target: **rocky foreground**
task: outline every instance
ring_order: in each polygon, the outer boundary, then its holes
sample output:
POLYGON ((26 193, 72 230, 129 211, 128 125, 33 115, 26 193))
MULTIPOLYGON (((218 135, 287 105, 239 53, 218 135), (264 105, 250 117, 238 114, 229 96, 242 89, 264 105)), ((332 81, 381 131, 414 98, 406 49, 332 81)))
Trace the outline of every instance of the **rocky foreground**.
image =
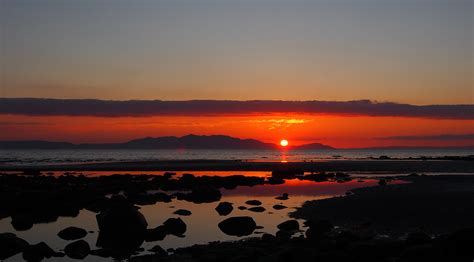
MULTIPOLYGON (((91 177, 66 175, 57 177, 32 173, 21 175, 0 175, 0 218, 11 217, 13 227, 18 231, 27 230, 36 224, 55 221, 59 216, 75 216, 84 208, 97 213, 97 222, 100 230, 96 245, 99 249, 93 249, 82 239, 88 232, 80 228, 69 227, 58 233, 58 237, 71 242, 62 251, 53 250, 45 243, 31 244, 11 233, 0 234, 0 260, 19 254, 27 261, 39 261, 46 258, 66 256, 75 259, 83 259, 90 255, 132 261, 378 261, 472 261, 474 257, 474 176, 423 176, 413 175, 402 178, 413 182, 409 184, 390 184, 388 178, 380 178, 379 187, 357 189, 343 197, 307 203, 291 216, 305 219, 307 227, 303 227, 295 220, 289 220, 279 224, 277 235, 263 234, 261 238, 253 238, 235 242, 218 242, 184 248, 165 250, 156 244, 150 251, 152 255, 141 255, 143 241, 151 242, 163 240, 167 235, 183 236, 188 227, 180 218, 170 218, 157 228, 149 228, 145 218, 136 206, 170 201, 175 198, 196 203, 218 202, 221 198, 220 188, 232 189, 238 186, 247 186, 284 183, 284 179, 292 178, 312 180, 316 182, 335 181, 342 183, 354 179, 343 173, 320 173, 303 176, 302 172, 274 172, 270 178, 236 176, 224 177, 196 177, 190 174, 176 178, 171 172, 160 176, 146 176, 116 175, 105 177, 91 177)), ((239 237, 251 235, 259 228, 251 217, 231 217, 216 225, 226 234, 239 237)), ((216 213, 228 215, 233 211, 232 203, 220 202, 216 207, 216 213)), ((261 201, 250 200, 245 203, 255 209, 260 207, 261 201)), ((176 214, 191 215, 188 210, 176 210, 176 214)), ((276 199, 288 199, 288 195, 284 194, 276 199)))

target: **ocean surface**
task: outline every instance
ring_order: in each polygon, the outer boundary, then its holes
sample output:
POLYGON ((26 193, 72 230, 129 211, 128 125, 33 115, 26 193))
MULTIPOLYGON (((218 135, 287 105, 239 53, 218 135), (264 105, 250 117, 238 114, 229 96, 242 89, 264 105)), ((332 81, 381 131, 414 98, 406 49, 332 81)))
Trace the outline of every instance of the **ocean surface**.
POLYGON ((107 162, 130 161, 173 160, 234 160, 257 161, 305 161, 339 159, 364 159, 377 158, 381 156, 387 156, 391 158, 407 158, 457 156, 463 156, 474 155, 474 150, 464 149, 349 149, 327 150, 0 150, 0 165, 43 165, 67 163, 86 163, 107 162))

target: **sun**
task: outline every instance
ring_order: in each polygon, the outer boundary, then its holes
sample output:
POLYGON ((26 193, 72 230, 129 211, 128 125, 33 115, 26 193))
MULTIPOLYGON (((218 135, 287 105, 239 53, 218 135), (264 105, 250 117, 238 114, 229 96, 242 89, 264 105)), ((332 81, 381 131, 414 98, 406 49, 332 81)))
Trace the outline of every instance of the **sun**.
POLYGON ((289 142, 285 139, 283 139, 280 141, 280 145, 284 147, 288 146, 289 142))

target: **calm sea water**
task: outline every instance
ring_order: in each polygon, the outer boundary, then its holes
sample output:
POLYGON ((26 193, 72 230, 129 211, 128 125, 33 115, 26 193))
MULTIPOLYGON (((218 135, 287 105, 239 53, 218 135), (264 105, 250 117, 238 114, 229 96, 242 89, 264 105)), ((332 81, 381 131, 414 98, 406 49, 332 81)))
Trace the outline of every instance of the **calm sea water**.
POLYGON ((341 149, 337 150, 254 150, 0 150, 0 165, 21 165, 40 164, 73 163, 109 162, 124 161, 172 160, 194 160, 199 159, 230 160, 282 161, 280 160, 295 161, 306 161, 326 159, 363 159, 385 155, 393 158, 426 157, 455 156, 461 156, 474 155, 474 150, 448 149, 392 149, 388 150, 348 149, 341 149))

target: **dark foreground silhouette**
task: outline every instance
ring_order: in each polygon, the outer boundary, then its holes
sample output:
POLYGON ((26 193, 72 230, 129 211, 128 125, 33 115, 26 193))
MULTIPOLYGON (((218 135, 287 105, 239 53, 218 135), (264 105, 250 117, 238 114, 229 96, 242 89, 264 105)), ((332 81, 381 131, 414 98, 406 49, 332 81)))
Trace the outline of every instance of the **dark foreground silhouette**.
MULTIPOLYGON (((149 228, 146 219, 135 205, 147 205, 159 202, 168 202, 175 198, 196 203, 218 202, 221 198, 220 188, 232 189, 240 185, 281 184, 287 178, 307 179, 318 182, 335 181, 342 183, 354 179, 344 173, 322 173, 307 175, 278 171, 268 178, 236 176, 224 177, 196 177, 188 173, 176 179, 173 173, 167 173, 161 176, 132 175, 116 175, 103 177, 26 175, 0 175, 0 218, 11 217, 13 227, 19 231, 28 229, 38 223, 53 222, 61 216, 77 216, 81 208, 95 212, 100 232, 94 248, 81 239, 89 233, 82 228, 68 227, 58 233, 58 237, 70 241, 62 250, 53 250, 44 242, 31 244, 11 233, 0 234, 0 260, 19 254, 27 261, 37 261, 53 257, 66 257, 82 260, 88 256, 96 256, 135 261, 239 261, 459 261, 472 261, 474 253, 471 246, 474 241, 474 176, 423 176, 413 175, 400 178, 413 183, 405 184, 390 184, 391 178, 380 178, 378 187, 353 190, 348 196, 307 203, 291 215, 307 221, 305 227, 293 219, 279 224, 276 235, 264 234, 260 237, 233 242, 213 243, 185 248, 165 250, 158 245, 149 250, 153 255, 141 255, 143 243, 163 240, 167 235, 182 237, 188 228, 181 218, 170 218, 155 228, 149 228), (158 189, 165 192, 148 193, 158 189), (106 195, 120 193, 124 194, 106 197, 106 195)), ((222 232, 234 236, 248 236, 260 228, 251 217, 239 217, 229 215, 217 225, 222 232)), ((223 215, 231 214, 233 208, 232 203, 220 202, 215 211, 223 215)), ((245 203, 253 208, 262 208, 260 200, 254 199, 245 203)), ((279 200, 285 200, 292 196, 284 195, 274 197, 279 200)), ((186 210, 178 210, 185 215, 191 214, 186 210)))

